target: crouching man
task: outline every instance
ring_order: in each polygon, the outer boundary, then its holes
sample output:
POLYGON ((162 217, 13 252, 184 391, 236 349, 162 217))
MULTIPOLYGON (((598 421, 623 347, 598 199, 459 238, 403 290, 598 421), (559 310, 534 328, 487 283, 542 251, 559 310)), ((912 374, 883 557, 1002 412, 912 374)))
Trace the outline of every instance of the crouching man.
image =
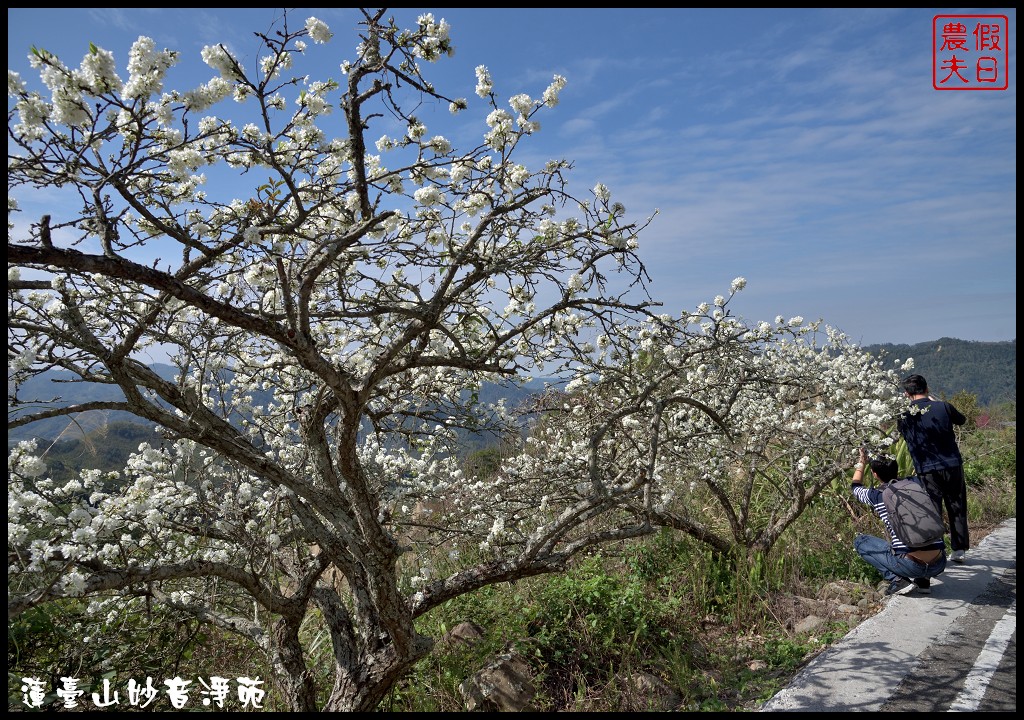
MULTIPOLYGON (((876 458, 869 460, 866 452, 862 447, 852 480, 852 493, 857 500, 869 506, 882 521, 891 540, 859 533, 854 542, 855 549, 863 559, 878 570, 889 584, 885 596, 915 592, 930 593, 930 580, 944 571, 946 564, 945 542, 942 533, 941 516, 939 520, 938 539, 932 539, 925 544, 913 545, 907 538, 919 536, 920 525, 934 523, 934 518, 924 516, 924 508, 917 514, 903 509, 912 503, 895 504, 890 494, 890 508, 900 507, 900 517, 892 517, 886 503, 885 487, 897 479, 898 465, 896 459, 876 458), (880 487, 870 488, 863 485, 865 468, 869 468, 880 487), (903 538, 896 528, 903 528, 903 538)), ((907 481, 919 484, 915 477, 899 481, 904 485, 907 481)), ((934 538, 934 531, 930 530, 924 534, 934 538)))

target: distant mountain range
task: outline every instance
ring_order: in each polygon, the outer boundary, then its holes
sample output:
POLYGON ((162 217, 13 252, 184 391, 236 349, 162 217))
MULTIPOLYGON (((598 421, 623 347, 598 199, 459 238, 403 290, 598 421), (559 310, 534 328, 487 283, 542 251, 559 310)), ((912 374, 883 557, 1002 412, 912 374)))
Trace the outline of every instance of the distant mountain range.
MULTIPOLYGON (((911 356, 915 362, 914 372, 923 375, 936 395, 950 398, 963 391, 977 395, 979 407, 1016 401, 1016 341, 982 342, 942 338, 936 341, 910 345, 888 344, 863 346, 874 355, 903 360, 911 356)), ((9 447, 21 440, 39 438, 43 440, 48 462, 72 467, 87 464, 115 468, 144 440, 160 441, 152 425, 126 412, 96 410, 77 414, 74 418, 55 417, 10 430, 8 436, 9 447)), ((19 389, 19 399, 52 400, 63 406, 93 401, 116 401, 124 398, 117 387, 93 383, 69 382, 73 376, 63 371, 51 371, 32 379, 19 389)), ((558 380, 540 379, 524 387, 485 385, 479 395, 480 402, 496 402, 503 398, 509 407, 515 407, 544 388, 544 383, 558 380)), ((467 450, 477 450, 493 443, 494 438, 466 435, 467 450)), ((170 379, 177 373, 173 366, 157 364, 152 368, 163 377, 170 379)), ((9 416, 31 411, 33 405, 13 409, 9 416)))
MULTIPOLYGON (((90 402, 116 402, 124 400, 124 395, 117 386, 76 381, 74 375, 67 371, 52 370, 33 377, 21 385, 18 391, 18 399, 25 404, 13 408, 9 407, 9 418, 17 417, 40 409, 41 405, 33 403, 45 403, 49 406, 63 407, 90 402)), ((49 418, 24 426, 9 430, 9 447, 18 441, 37 437, 52 441, 59 438, 84 437, 112 423, 123 422, 150 425, 129 412, 102 410, 93 410, 76 414, 73 419, 66 416, 49 418)), ((165 379, 172 379, 178 371, 173 366, 165 364, 155 364, 150 367, 165 379)), ((9 382, 9 398, 11 390, 9 382)))
POLYGON ((915 359, 912 373, 924 376, 933 394, 949 399, 963 390, 977 396, 978 405, 982 407, 1009 402, 1016 403, 1016 341, 967 341, 950 338, 942 338, 935 341, 912 344, 881 344, 862 347, 876 356, 884 354, 887 358, 904 360, 909 357, 915 359))
MULTIPOLYGON (((153 424, 127 412, 112 410, 90 410, 72 416, 52 417, 9 430, 8 437, 9 448, 20 441, 35 438, 43 440, 47 445, 56 443, 48 452, 56 456, 62 450, 111 453, 111 447, 130 442, 132 451, 146 438, 157 439, 153 424)), ((68 371, 52 370, 34 377, 21 385, 18 391, 19 405, 9 409, 9 417, 13 418, 40 409, 41 403, 61 407, 91 402, 118 402, 125 398, 117 386, 77 381, 68 371)), ((478 395, 480 403, 496 403, 503 398, 508 408, 515 408, 533 395, 542 391, 547 383, 560 384, 557 379, 538 379, 521 387, 485 383, 478 395)), ((168 364, 155 364, 150 367, 164 379, 172 379, 177 373, 177 369, 168 364)), ((491 438, 466 435, 467 446, 477 448, 493 443, 491 438)), ((256 403, 267 401, 255 396, 256 403)))

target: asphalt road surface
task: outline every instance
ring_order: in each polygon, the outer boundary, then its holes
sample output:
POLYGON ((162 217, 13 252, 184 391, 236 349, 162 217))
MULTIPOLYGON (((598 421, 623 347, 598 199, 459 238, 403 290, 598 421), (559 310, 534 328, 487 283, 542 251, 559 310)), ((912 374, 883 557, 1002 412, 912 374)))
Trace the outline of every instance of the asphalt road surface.
POLYGON ((1006 521, 968 552, 965 564, 949 563, 944 573, 933 579, 931 595, 893 596, 884 609, 852 630, 846 637, 812 660, 786 687, 761 707, 762 712, 796 711, 819 712, 1016 712, 1016 576, 1015 572, 1016 519, 1006 521))

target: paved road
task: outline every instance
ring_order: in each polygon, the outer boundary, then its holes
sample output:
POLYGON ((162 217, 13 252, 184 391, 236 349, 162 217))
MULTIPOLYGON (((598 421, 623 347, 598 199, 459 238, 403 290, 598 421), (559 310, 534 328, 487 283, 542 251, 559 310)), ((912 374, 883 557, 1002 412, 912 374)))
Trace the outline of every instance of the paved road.
POLYGON ((967 554, 966 564, 949 563, 945 572, 933 580, 931 596, 912 595, 891 597, 884 609, 856 627, 843 639, 810 662, 787 687, 762 706, 762 712, 792 711, 919 712, 1016 711, 1016 649, 1015 598, 1016 518, 1003 523, 967 554))

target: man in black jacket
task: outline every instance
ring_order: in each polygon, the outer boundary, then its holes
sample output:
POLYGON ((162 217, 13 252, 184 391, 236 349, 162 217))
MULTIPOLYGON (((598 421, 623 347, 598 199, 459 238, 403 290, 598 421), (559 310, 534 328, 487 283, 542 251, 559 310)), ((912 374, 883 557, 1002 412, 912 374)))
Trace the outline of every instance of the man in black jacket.
POLYGON ((927 381, 920 375, 911 375, 904 380, 903 389, 911 401, 911 408, 897 420, 897 428, 905 440, 917 474, 941 512, 944 503, 948 515, 952 560, 962 564, 965 560, 965 551, 970 548, 967 518, 967 500, 962 458, 953 427, 966 424, 966 417, 951 404, 930 396, 927 381))

